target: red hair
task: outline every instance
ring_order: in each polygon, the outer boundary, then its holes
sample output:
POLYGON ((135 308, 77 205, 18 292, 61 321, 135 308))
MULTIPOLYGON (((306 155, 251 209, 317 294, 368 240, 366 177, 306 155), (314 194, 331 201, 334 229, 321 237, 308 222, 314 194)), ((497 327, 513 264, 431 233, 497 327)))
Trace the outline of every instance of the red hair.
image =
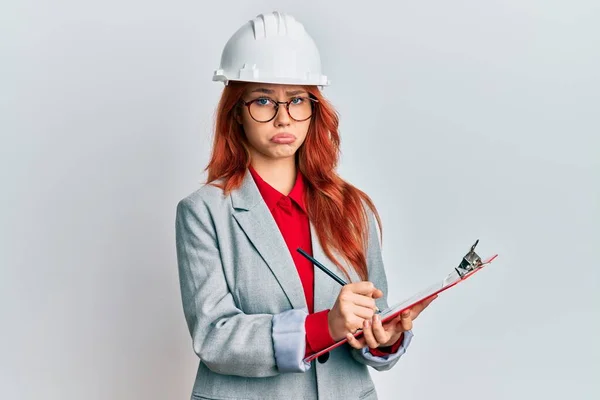
MULTIPOLYGON (((345 274, 350 282, 348 272, 333 255, 333 249, 352 266, 361 279, 368 280, 368 272, 366 260, 366 252, 368 237, 368 218, 363 202, 371 209, 376 218, 381 233, 382 231, 381 220, 373 203, 367 194, 342 179, 335 171, 338 163, 340 150, 339 118, 334 108, 323 96, 316 86, 306 86, 303 88, 319 101, 316 105, 305 141, 296 152, 296 163, 306 182, 306 205, 309 219, 314 226, 320 243, 325 253, 345 274)), ((245 91, 245 84, 240 82, 230 82, 224 89, 216 111, 215 130, 211 158, 205 170, 209 170, 207 182, 222 189, 227 194, 240 186, 250 162, 250 155, 247 148, 248 144, 242 128, 235 118, 239 101, 245 91), (219 179, 223 179, 222 184, 214 183, 219 179)))

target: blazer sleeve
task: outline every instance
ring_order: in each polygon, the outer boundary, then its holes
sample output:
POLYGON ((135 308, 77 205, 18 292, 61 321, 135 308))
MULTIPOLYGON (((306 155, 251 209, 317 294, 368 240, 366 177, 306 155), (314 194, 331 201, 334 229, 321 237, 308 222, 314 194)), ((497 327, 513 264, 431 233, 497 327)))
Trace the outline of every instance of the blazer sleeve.
POLYGON ((189 198, 185 198, 178 203, 176 213, 176 244, 179 278, 184 314, 191 335, 194 351, 210 370, 222 374, 250 377, 263 377, 274 376, 283 372, 304 372, 310 368, 310 363, 302 362, 305 350, 305 330, 304 325, 308 310, 294 309, 277 314, 245 314, 236 305, 227 284, 222 266, 219 246, 212 217, 205 203, 198 203, 189 198))
MULTIPOLYGON (((369 281, 373 282, 375 286, 383 291, 383 296, 376 300, 377 307, 381 310, 388 308, 387 296, 388 292, 387 280, 382 256, 381 247, 378 234, 379 231, 375 217, 372 211, 363 203, 368 216, 369 235, 367 253, 367 260, 369 276, 369 281)), ((392 368, 406 351, 412 339, 413 335, 413 331, 406 331, 403 335, 402 342, 397 351, 388 355, 382 356, 376 356, 370 353, 368 346, 358 349, 350 347, 352 356, 357 362, 370 366, 379 371, 386 371, 392 368)))

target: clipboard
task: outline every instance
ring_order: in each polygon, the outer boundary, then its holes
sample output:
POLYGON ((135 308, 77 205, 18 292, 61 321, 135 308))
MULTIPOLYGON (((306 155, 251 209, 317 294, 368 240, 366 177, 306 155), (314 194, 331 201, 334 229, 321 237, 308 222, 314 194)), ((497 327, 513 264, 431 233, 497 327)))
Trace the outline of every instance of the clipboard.
MULTIPOLYGON (((412 296, 381 311, 379 314, 382 323, 392 320, 404 311, 427 299, 451 288, 464 281, 491 263, 499 255, 496 254, 484 260, 474 251, 479 241, 475 242, 456 268, 442 280, 418 292, 412 296)), ((342 345, 348 341, 345 338, 322 350, 312 354, 304 358, 304 362, 310 362, 320 356, 342 345)), ((353 336, 357 339, 364 334, 360 328, 353 336)))

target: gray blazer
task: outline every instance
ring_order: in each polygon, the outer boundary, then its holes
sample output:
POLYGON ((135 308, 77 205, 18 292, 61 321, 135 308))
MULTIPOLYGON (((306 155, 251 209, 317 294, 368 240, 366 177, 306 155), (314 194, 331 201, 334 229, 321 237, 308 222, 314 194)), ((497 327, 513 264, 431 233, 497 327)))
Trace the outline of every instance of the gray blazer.
MULTIPOLYGON (((183 308, 195 352, 200 360, 191 399, 376 399, 377 395, 367 367, 382 371, 389 370, 405 351, 412 337, 412 332, 406 332, 399 352, 385 357, 374 357, 366 348, 357 350, 346 344, 334 349, 326 362, 303 363, 305 347, 304 321, 307 315, 307 307, 301 282, 289 250, 249 171, 247 171, 241 187, 226 196, 216 186, 204 185, 178 202, 176 210, 176 249, 183 308)), ((373 214, 369 212, 370 223, 367 259, 370 279, 385 295, 376 301, 380 309, 387 308, 387 283, 381 253, 377 226, 373 214)), ((315 267, 314 284, 314 311, 333 307, 342 286, 315 267)), ((333 272, 343 276, 341 271, 326 257, 311 223, 313 255, 333 272)), ((348 266, 353 282, 360 280, 358 275, 348 266)))

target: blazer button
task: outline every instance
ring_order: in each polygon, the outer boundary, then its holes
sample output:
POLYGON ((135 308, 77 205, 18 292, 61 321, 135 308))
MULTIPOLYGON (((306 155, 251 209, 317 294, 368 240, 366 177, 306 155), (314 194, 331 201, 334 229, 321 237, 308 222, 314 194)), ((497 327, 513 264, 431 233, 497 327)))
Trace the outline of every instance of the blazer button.
POLYGON ((325 363, 329 358, 329 352, 327 352, 317 357, 317 361, 318 359, 319 363, 323 363, 321 364, 325 363))

